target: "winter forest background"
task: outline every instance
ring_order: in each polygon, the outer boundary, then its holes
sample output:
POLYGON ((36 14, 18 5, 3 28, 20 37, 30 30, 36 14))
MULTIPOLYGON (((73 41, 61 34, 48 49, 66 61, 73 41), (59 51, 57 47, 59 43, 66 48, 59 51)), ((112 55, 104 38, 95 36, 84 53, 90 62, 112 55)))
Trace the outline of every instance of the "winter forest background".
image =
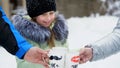
POLYGON ((65 14, 66 17, 77 16, 83 17, 84 16, 99 15, 97 14, 102 15, 111 15, 120 16, 120 11, 119 13, 120 9, 120 0, 56 0, 57 2, 58 10, 60 10, 60 12, 65 14))
MULTIPOLYGON (((96 41, 100 39, 110 33, 111 33, 117 22, 120 16, 120 0, 56 0, 57 6, 58 11, 64 15, 67 20, 69 29, 69 32, 70 30, 68 40, 69 44, 69 48, 72 49, 79 49, 83 47, 85 45, 96 41)), ((115 54, 105 59, 93 62, 88 62, 84 64, 80 64, 79 67, 80 68, 120 68, 120 64, 119 66, 120 60, 120 53, 115 54)), ((19 13, 23 14, 27 12, 24 11, 25 5, 24 0, 0 0, 0 5, 2 5, 4 7, 6 6, 5 3, 7 4, 7 3, 11 6, 7 7, 7 11, 5 11, 10 18, 13 14, 19 13), (9 10, 11 11, 8 12, 8 10, 9 10), (6 2, 3 1, 8 1, 6 2)), ((0 60, 1 62, 1 58, 0 60)), ((9 60, 8 62, 10 62, 9 60)), ((4 9, 6 10, 5 8, 4 9)))
MULTIPOLYGON (((120 11, 119 13, 120 9, 120 0, 56 0, 57 6, 57 8, 59 12, 64 14, 66 18, 69 18, 73 16, 74 17, 78 16, 79 17, 89 16, 94 15, 92 16, 101 15, 109 15, 120 16, 120 11)), ((13 14, 23 9, 24 7, 25 9, 25 0, 0 0, 0 6, 1 4, 6 11, 7 15, 11 16, 13 14), (15 12, 14 10, 17 10, 18 8, 19 10, 15 12), (6 10, 10 10, 9 12, 6 10)))

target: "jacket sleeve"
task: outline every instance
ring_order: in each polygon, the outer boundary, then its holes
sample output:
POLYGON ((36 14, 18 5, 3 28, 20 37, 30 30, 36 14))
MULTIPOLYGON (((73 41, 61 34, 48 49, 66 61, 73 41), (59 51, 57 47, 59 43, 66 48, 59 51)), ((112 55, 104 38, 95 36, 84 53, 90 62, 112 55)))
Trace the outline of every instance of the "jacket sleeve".
POLYGON ((94 43, 90 44, 93 49, 93 57, 91 61, 100 60, 98 59, 103 59, 118 52, 120 51, 120 19, 117 24, 112 33, 109 34, 101 39, 94 43))
POLYGON ((19 33, 15 28, 8 18, 7 17, 4 12, 2 8, 0 6, 0 45, 4 47, 7 51, 14 55, 19 56, 17 57, 22 58, 27 51, 32 47, 19 33))

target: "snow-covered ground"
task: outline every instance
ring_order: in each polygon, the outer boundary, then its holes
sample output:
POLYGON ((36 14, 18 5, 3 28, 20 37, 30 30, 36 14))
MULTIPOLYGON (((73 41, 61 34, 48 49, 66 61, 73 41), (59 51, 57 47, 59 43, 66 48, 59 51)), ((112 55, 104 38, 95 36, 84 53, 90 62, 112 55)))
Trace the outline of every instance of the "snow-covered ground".
MULTIPOLYGON (((97 40, 98 40, 106 35, 111 32, 112 32, 112 31, 116 24, 118 20, 118 17, 108 16, 101 16, 97 17, 84 17, 82 18, 74 17, 67 20, 68 22, 69 30, 70 32, 68 40, 69 44, 69 48, 72 49, 79 49, 83 47, 85 45, 96 41, 97 40)), ((120 60, 120 53, 119 53, 102 60, 92 62, 88 62, 84 64, 80 64, 79 67, 80 68, 120 68, 120 64, 119 66, 120 60)))
POLYGON ((113 28, 115 27, 118 20, 118 17, 108 16, 100 16, 96 17, 84 17, 80 18, 78 17, 74 17, 67 19, 69 31, 69 35, 68 39, 70 47, 69 45, 69 47, 70 49, 79 48, 83 45, 87 44, 88 43, 94 42, 94 41, 98 40, 106 35, 111 32, 112 32, 113 28))
MULTIPOLYGON (((115 26, 118 20, 118 17, 108 16, 99 16, 97 17, 81 17, 83 18, 76 17, 72 17, 67 20, 69 29, 69 38, 68 36, 69 48, 72 49, 79 49, 81 48, 86 44, 94 42, 99 39, 111 32, 115 26)), ((84 64, 80 64, 79 67, 80 68, 120 68, 120 53, 116 54, 107 58, 106 59, 93 62, 89 62, 84 64)), ((16 64, 13 64, 15 60, 13 62, 12 60, 13 58, 10 60, 10 57, 12 57, 6 54, 3 55, 6 55, 7 58, 5 59, 9 58, 9 61, 7 62, 6 62, 8 66, 14 66, 9 68, 17 67, 14 65, 16 64), (10 62, 12 63, 9 63, 10 62)), ((5 65, 2 66, 4 67, 1 67, 2 62, 0 65, 0 68, 8 68, 3 66, 5 65)), ((1 59, 0 60, 1 61, 5 61, 7 60, 1 59)))
POLYGON ((15 56, 12 55, 7 52, 4 48, 0 46, 0 68, 17 68, 17 64, 16 61, 15 56))

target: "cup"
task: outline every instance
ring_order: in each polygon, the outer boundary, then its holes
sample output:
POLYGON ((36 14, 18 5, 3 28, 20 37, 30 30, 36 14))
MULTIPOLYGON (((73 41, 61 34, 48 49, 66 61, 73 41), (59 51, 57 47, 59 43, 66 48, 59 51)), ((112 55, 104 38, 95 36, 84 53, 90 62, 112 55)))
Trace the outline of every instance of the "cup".
POLYGON ((60 51, 68 52, 68 48, 62 47, 53 47, 52 50, 55 51, 56 50, 62 52, 60 51))
POLYGON ((68 51, 68 49, 63 47, 55 47, 51 49, 48 55, 49 55, 49 60, 50 68, 65 68, 65 64, 66 54, 68 51))
POLYGON ((79 53, 78 51, 70 51, 66 54, 65 67, 66 68, 78 68, 79 60, 80 60, 79 53))

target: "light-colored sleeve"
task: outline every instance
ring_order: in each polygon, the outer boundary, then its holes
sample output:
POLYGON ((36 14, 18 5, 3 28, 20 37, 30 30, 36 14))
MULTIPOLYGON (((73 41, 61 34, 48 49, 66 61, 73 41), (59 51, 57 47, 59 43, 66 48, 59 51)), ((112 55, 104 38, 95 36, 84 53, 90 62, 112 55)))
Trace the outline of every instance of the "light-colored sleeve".
POLYGON ((118 52, 120 51, 120 18, 117 24, 112 33, 109 34, 101 39, 94 43, 92 43, 90 44, 93 49, 93 57, 91 61, 95 61, 101 59, 103 59, 118 52))

